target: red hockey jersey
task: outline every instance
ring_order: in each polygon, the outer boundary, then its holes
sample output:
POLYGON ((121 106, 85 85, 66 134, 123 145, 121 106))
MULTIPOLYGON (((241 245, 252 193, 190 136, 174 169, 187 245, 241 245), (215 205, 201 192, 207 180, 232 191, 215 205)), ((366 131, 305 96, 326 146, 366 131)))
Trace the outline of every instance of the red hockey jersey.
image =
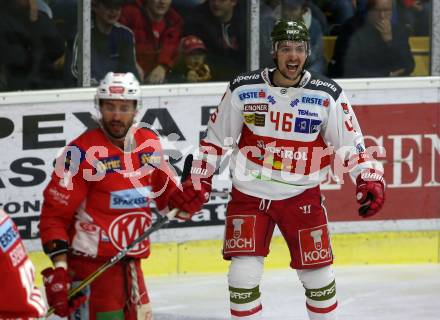
MULTIPOLYGON (((149 130, 142 128, 136 130, 130 142, 130 151, 125 152, 113 144, 101 129, 92 130, 81 135, 65 148, 60 157, 58 157, 52 178, 44 192, 44 201, 40 221, 40 234, 43 245, 51 240, 63 240, 68 242, 70 248, 74 253, 92 258, 113 256, 137 238, 145 230, 153 223, 150 206, 153 200, 159 212, 164 213, 168 211, 167 200, 170 192, 176 187, 168 163, 164 160, 160 143, 156 134, 149 130)), ((139 258, 146 258, 149 254, 149 240, 147 239, 131 250, 128 255, 139 258)))
POLYGON ((0 319, 23 319, 36 318, 44 316, 46 312, 46 306, 40 291, 34 286, 35 275, 34 266, 28 257, 24 246, 16 226, 12 220, 7 214, 0 210, 0 272, 1 278, 0 303, 0 319))

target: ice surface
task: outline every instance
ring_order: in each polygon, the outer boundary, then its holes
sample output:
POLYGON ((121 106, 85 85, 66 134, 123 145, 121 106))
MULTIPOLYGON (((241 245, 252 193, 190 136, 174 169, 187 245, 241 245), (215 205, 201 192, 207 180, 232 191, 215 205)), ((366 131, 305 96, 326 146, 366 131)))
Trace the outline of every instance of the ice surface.
MULTIPOLYGON (((391 265, 381 266, 375 265, 363 266, 335 267, 337 290, 339 305, 338 312, 340 320, 440 320, 440 264, 429 265, 391 265)), ((216 274, 212 275, 190 275, 159 277, 146 277, 147 284, 154 311, 154 320, 222 320, 229 319, 229 307, 227 278, 226 274, 216 274)), ((293 269, 264 271, 261 287, 264 314, 261 319, 274 320, 308 320, 304 302, 304 291, 293 269)))
MULTIPOLYGON (((355 320, 440 320, 440 265, 402 265, 342 267, 335 267, 339 310, 339 319, 355 320)), ((183 276, 155 278, 147 279, 154 312, 154 320, 196 320, 201 319, 212 320, 229 319, 229 305, 226 274, 221 275, 183 276)), ((308 320, 304 302, 304 289, 297 278, 295 270, 266 271, 263 277, 261 288, 264 313, 262 319, 275 320, 295 319, 308 320)))

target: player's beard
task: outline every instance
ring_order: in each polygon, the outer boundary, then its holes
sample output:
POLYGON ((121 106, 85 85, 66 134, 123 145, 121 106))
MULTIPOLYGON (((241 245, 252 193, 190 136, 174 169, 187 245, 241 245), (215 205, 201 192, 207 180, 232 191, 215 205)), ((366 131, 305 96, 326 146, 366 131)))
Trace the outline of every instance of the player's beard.
POLYGON ((283 77, 288 80, 297 83, 300 79, 300 78, 303 73, 305 66, 305 62, 303 65, 299 66, 295 73, 291 76, 277 66, 278 70, 283 77))
POLYGON ((296 73, 295 76, 292 77, 283 72, 284 71, 279 70, 281 75, 285 78, 291 81, 296 82, 297 82, 297 81, 301 75, 302 71, 302 68, 297 75, 296 73))
POLYGON ((103 121, 102 119, 102 124, 106 132, 112 139, 119 140, 124 139, 129 129, 132 126, 133 122, 132 120, 131 122, 126 124, 121 121, 117 121, 113 120, 109 121, 103 121))

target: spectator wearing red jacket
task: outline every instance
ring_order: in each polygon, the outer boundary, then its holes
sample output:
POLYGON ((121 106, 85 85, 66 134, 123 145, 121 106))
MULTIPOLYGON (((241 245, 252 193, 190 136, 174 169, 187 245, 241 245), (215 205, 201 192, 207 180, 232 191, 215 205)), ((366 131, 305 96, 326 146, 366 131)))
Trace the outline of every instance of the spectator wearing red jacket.
POLYGON ((145 74, 144 83, 158 84, 163 83, 166 79, 167 72, 172 68, 178 55, 178 51, 183 25, 183 19, 171 6, 171 0, 136 0, 123 6, 120 21, 120 22, 130 28, 133 32, 135 36, 137 61, 142 68, 145 74))

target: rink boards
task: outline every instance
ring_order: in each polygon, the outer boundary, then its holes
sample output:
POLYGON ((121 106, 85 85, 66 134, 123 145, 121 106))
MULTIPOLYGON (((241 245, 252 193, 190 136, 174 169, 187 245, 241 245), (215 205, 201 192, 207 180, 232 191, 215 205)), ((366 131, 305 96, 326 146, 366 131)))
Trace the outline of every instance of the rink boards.
MULTIPOLYGON (((332 231, 337 263, 350 263, 411 262, 410 255, 424 261, 438 262, 440 219, 440 143, 439 132, 440 116, 439 97, 440 79, 436 77, 420 78, 349 80, 339 81, 353 105, 366 138, 366 145, 384 146, 387 155, 379 158, 384 164, 388 186, 386 206, 378 216, 368 220, 357 218, 353 182, 347 175, 343 185, 337 183, 331 174, 323 187, 332 231)), ((29 249, 39 251, 38 220, 42 200, 41 193, 48 181, 55 155, 62 146, 93 125, 92 116, 96 114, 93 100, 94 88, 0 94, 0 137, 3 153, 0 159, 0 207, 9 213, 18 225, 29 249)), ((185 155, 196 150, 199 138, 205 129, 210 115, 215 109, 226 87, 226 82, 201 85, 171 85, 143 87, 143 105, 138 114, 138 120, 149 123, 161 133, 164 145, 179 175, 185 155)), ((146 261, 147 270, 154 273, 190 272, 190 268, 204 272, 215 271, 223 265, 220 254, 228 191, 230 187, 228 168, 223 165, 214 183, 215 189, 220 195, 212 198, 200 215, 185 223, 174 222, 154 235, 153 259, 146 261), (198 259, 203 262, 186 267, 198 259)), ((286 257, 281 239, 276 238, 272 251, 269 266, 286 266, 286 257)))

